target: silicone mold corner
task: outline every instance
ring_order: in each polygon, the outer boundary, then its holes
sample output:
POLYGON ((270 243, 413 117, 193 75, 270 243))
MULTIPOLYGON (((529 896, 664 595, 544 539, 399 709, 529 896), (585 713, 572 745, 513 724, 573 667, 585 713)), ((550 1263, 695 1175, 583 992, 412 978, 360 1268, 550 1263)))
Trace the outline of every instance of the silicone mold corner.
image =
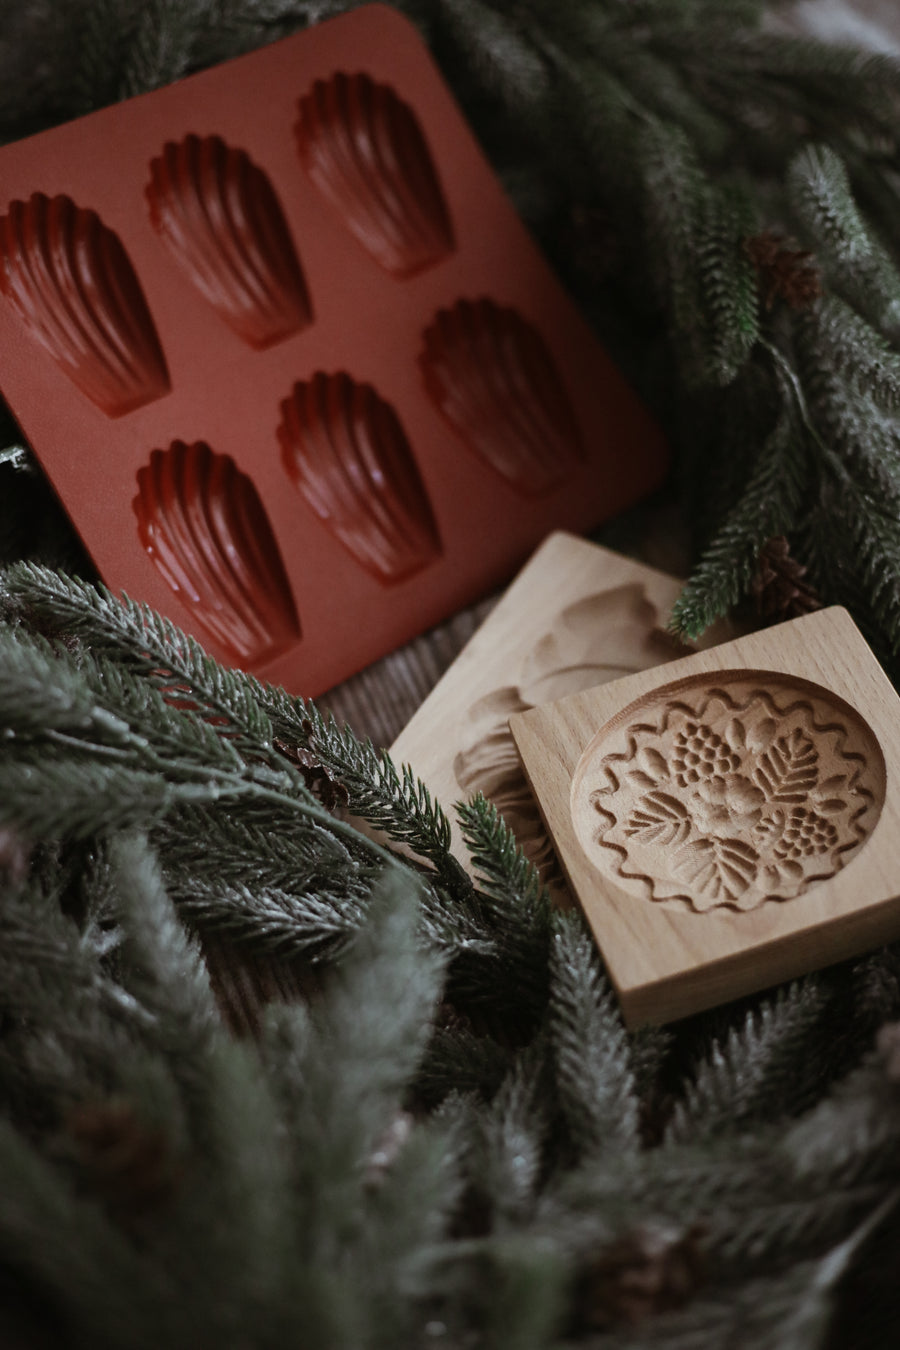
POLYGON ((138 493, 133 502, 141 544, 176 595, 233 660, 262 665, 299 641, 301 631, 291 590, 274 534, 255 485, 228 455, 214 453, 204 441, 191 444, 175 440, 167 450, 153 450, 148 464, 137 472, 138 493))
POLYGON ((13 201, 0 221, 0 288, 32 336, 48 351, 60 368, 92 403, 110 417, 120 417, 169 392, 170 383, 164 354, 139 281, 126 250, 113 230, 104 225, 96 211, 80 208, 68 197, 34 193, 28 201, 13 201))

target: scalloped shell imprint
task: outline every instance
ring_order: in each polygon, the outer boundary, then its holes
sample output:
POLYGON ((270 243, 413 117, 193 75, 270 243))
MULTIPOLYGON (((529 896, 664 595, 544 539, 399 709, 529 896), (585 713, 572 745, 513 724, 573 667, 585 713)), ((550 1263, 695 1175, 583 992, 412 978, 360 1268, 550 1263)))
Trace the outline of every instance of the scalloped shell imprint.
POLYGON ((481 791, 498 809, 513 830, 528 859, 539 868, 543 882, 552 887, 564 886, 563 876, 526 777, 508 723, 510 715, 670 660, 683 652, 661 626, 659 613, 640 583, 627 583, 579 599, 562 610, 526 655, 517 684, 492 691, 467 709, 463 720, 461 747, 454 760, 454 772, 458 785, 467 797, 481 791))
POLYGON ((394 410, 368 383, 358 383, 345 373, 316 373, 309 381, 298 382, 282 406, 282 421, 278 429, 286 471, 317 517, 370 574, 387 583, 397 583, 433 562, 441 553, 441 541, 426 491, 401 422, 394 410))
POLYGON ((234 660, 261 665, 299 640, 300 626, 289 582, 265 508, 250 477, 238 468, 231 456, 215 453, 204 441, 191 444, 175 440, 167 451, 153 450, 148 465, 138 471, 138 493, 133 503, 138 520, 140 542, 175 594, 191 610, 195 618, 234 660))
POLYGON ((122 416, 167 393, 170 387, 166 361, 142 288, 123 244, 93 210, 79 208, 68 196, 34 193, 27 202, 13 201, 0 221, 0 288, 34 338, 42 345, 85 396, 110 417, 122 416))
POLYGON ((361 72, 351 75, 339 72, 324 80, 317 80, 299 104, 300 117, 296 130, 300 159, 307 176, 353 236, 381 267, 398 278, 410 276, 438 263, 455 249, 453 230, 437 171, 415 112, 392 88, 361 72))
POLYGON ((418 360, 427 393, 433 405, 466 446, 525 497, 539 497, 551 493, 584 457, 584 447, 575 416, 556 366, 539 332, 512 308, 500 306, 489 298, 458 301, 452 308, 439 311, 424 334, 424 348, 418 360))
POLYGON ((189 135, 179 143, 167 142, 161 155, 151 161, 151 180, 146 190, 152 224, 189 280, 236 333, 253 348, 263 349, 308 326, 313 315, 304 278, 281 206, 268 177, 243 150, 230 147, 221 137, 189 135))
POLYGON ((677 901, 701 912, 721 906, 750 911, 768 900, 790 900, 843 868, 863 846, 877 823, 886 792, 884 760, 875 735, 855 710, 823 688, 777 675, 752 676, 734 672, 664 688, 628 709, 598 733, 578 764, 572 786, 572 819, 581 844, 593 864, 629 892, 659 901, 677 901))

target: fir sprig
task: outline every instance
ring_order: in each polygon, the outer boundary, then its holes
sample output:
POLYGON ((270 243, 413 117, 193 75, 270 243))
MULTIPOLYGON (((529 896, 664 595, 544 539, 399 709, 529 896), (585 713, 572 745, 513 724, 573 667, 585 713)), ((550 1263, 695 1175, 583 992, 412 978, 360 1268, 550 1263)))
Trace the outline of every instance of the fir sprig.
MULTIPOLYGON (((3 1288, 31 1287, 79 1342, 120 1347, 243 1346, 550 1345, 820 1345, 842 1276, 877 1229, 899 1179, 897 1070, 877 1050, 859 1064, 879 1022, 899 1011, 891 953, 761 1002, 662 1033, 625 1034, 596 956, 578 921, 554 918, 537 879, 493 809, 478 799, 460 813, 479 879, 474 887, 450 853, 446 818, 408 771, 300 701, 222 668, 152 611, 37 566, 17 565, 4 578, 0 698, 7 735, 0 768, 0 1100, 0 1255, 13 1274, 3 1288), (312 1000, 266 1013, 260 1043, 235 1041, 222 1025, 205 971, 179 915, 321 967, 312 1000), (604 1327, 579 1321, 585 1272, 601 1270, 643 1295, 606 1302, 604 1327), (699 1251, 704 1271, 669 1312, 670 1251, 699 1251), (330 814, 333 795, 415 857, 405 862, 330 814)), ((846 600, 881 650, 900 644, 899 274, 895 257, 900 79, 896 62, 760 32, 761 4, 695 0, 519 0, 408 0, 503 176, 520 185, 545 242, 670 427, 705 555, 676 613, 681 629, 697 632, 741 596, 761 544, 785 531, 824 600, 846 600), (574 203, 602 212, 621 264, 601 290, 573 272, 553 233, 574 203), (808 273, 799 287, 767 285, 744 246, 759 235, 792 239, 808 273)), ((20 9, 10 33, 40 36, 3 68, 0 119, 8 136, 148 88, 351 6, 338 0, 196 0, 184 5, 97 0, 20 9)), ((68 537, 15 450, 1 467, 1 556, 58 558, 68 537)))

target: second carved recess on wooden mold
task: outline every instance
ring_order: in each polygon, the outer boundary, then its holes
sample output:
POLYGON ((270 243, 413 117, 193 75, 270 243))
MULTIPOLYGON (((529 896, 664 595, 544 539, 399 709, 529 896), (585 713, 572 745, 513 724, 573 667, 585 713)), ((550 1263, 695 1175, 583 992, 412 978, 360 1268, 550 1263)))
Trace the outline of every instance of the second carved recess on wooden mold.
POLYGON ((300 160, 309 180, 334 210, 341 223, 383 270, 398 278, 411 276, 442 261, 456 248, 450 217, 434 161, 414 110, 388 86, 363 73, 336 73, 328 79, 317 80, 299 104, 300 117, 296 129, 300 160))
POLYGON ((510 715, 670 660, 684 653, 661 627, 659 613, 639 583, 628 583, 577 600, 561 611, 526 655, 516 684, 495 690, 473 704, 466 715, 464 742, 454 761, 454 774, 461 790, 468 797, 480 791, 496 805, 513 830, 530 860, 538 866, 546 884, 561 888, 563 878, 526 779, 507 723, 510 715))
POLYGON ((269 519, 252 479, 238 468, 231 456, 214 452, 206 443, 176 441, 166 450, 153 450, 147 465, 138 471, 138 493, 134 500, 141 543, 164 579, 200 625, 233 660, 252 665, 263 665, 296 643, 301 635, 294 599, 269 519))
POLYGON ((464 445, 524 497, 534 498, 549 494, 566 479, 584 456, 584 447, 574 412, 552 357, 538 330, 515 310, 483 297, 474 301, 461 299, 451 308, 439 311, 426 331, 419 362, 428 398, 464 445))
POLYGON ((405 431, 394 409, 367 383, 355 382, 346 372, 316 372, 309 381, 298 382, 281 407, 282 418, 278 431, 286 472, 318 518, 370 575, 385 583, 396 584, 426 567, 441 555, 442 546, 432 508, 405 431))
POLYGON ((313 317, 306 284, 282 208, 267 175, 243 150, 229 146, 221 137, 189 135, 179 143, 169 142, 151 164, 151 178, 147 191, 151 222, 186 277, 240 338, 253 348, 264 349, 307 327, 313 317))
POLYGON ((106 226, 95 211, 77 206, 68 196, 34 193, 28 201, 13 201, 0 221, 0 289, 31 334, 87 398, 110 417, 120 417, 167 393, 171 383, 159 338, 136 272, 117 234, 106 226))
POLYGON ((836 874, 863 846, 877 823, 885 793, 885 765, 876 737, 858 713, 827 690, 799 679, 764 673, 728 672, 664 687, 627 710, 594 738, 577 767, 572 786, 573 823, 583 848, 596 867, 631 893, 703 912, 721 906, 751 911, 769 900, 787 901, 836 874))

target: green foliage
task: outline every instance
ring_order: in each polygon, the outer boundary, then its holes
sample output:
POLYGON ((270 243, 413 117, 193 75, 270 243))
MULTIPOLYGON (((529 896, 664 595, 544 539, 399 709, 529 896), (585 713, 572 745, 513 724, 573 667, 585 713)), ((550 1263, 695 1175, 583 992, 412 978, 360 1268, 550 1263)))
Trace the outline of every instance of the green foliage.
MULTIPOLYGON (((769 537, 790 532, 795 525, 807 476, 808 436, 792 403, 785 404, 761 448, 740 497, 717 532, 673 608, 671 623, 674 632, 690 638, 698 637, 714 620, 728 612, 738 602, 753 574, 759 550, 769 537)), ((789 382, 781 375, 782 387, 789 382)))
MULTIPOLYGON (((900 979, 894 950, 665 1031, 626 1032, 594 946, 579 919, 558 915, 507 825, 484 797, 458 807, 475 883, 451 853, 449 820, 410 770, 303 700, 222 667, 160 615, 70 574, 90 569, 7 417, 0 438, 0 607, 0 1265, 46 1342, 111 1347, 484 1347, 821 1346, 846 1272, 874 1248, 900 1181, 898 1070, 877 1029, 900 1014, 900 979), (200 944, 208 931, 293 964, 304 999, 266 1009, 258 1039, 239 1039, 225 1026, 200 944), (659 1294, 684 1251, 696 1248, 703 1270, 675 1308, 659 1294), (631 1323, 621 1288, 648 1299, 631 1323), (340 808, 368 822, 379 840, 355 830, 340 808)), ((678 631, 695 635, 741 599, 767 537, 786 532, 824 599, 846 601, 880 652, 900 652, 900 275, 896 262, 900 81, 897 62, 762 32, 756 0, 572 0, 406 0, 505 181, 516 185, 551 257, 667 424, 702 557, 674 612, 678 631), (567 244, 573 206, 608 226, 613 261, 596 276, 567 244), (785 244, 776 266, 746 244, 758 236, 785 244)), ((345 0, 57 1, 11 13, 0 56, 0 132, 12 137, 161 84, 351 7, 345 0)))
POLYGON ((813 978, 785 990, 746 1017, 742 1028, 731 1027, 723 1046, 716 1042, 696 1073, 669 1126, 668 1138, 678 1143, 716 1136, 730 1129, 739 1133, 755 1122, 772 1122, 815 1099, 817 1080, 824 1075, 823 1043, 829 1000, 827 993, 813 978))
POLYGON ((548 1020, 554 1051, 556 1097, 575 1151, 580 1158, 609 1152, 624 1153, 638 1144, 638 1110, 628 1044, 612 990, 600 968, 593 942, 580 924, 561 915, 554 923, 551 956, 551 990, 548 1020))

